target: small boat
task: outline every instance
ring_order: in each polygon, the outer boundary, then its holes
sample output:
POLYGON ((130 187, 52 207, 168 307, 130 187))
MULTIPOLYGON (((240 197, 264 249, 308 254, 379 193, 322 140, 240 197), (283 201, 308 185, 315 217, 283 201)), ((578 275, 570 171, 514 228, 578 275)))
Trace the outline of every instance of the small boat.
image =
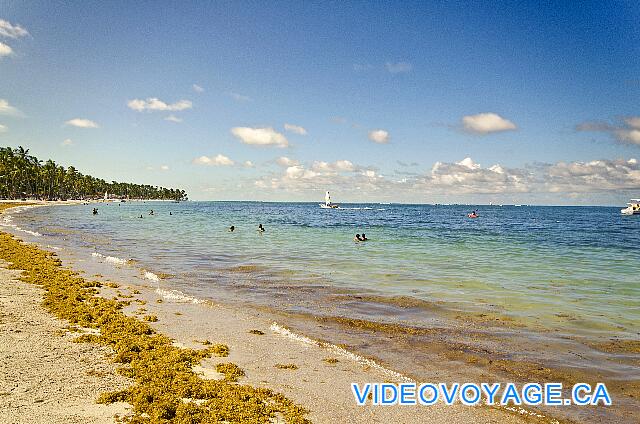
POLYGON ((623 209, 621 209, 621 214, 624 215, 640 215, 640 199, 631 199, 629 203, 627 203, 627 207, 623 209))
POLYGON ((329 191, 327 191, 325 197, 325 202, 324 204, 320 203, 319 205, 321 208, 330 209, 337 209, 339 205, 331 203, 331 200, 329 191))

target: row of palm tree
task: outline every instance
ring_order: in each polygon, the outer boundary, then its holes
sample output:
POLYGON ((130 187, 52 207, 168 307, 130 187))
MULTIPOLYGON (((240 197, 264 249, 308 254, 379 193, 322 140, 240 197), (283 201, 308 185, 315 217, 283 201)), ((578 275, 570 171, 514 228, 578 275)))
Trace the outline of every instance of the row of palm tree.
POLYGON ((65 169, 51 160, 44 162, 29 154, 29 150, 19 146, 18 148, 0 147, 0 198, 9 199, 27 198, 45 200, 56 200, 79 199, 86 200, 103 198, 106 192, 110 198, 151 199, 174 200, 178 201, 187 199, 187 193, 183 190, 147 185, 127 183, 121 183, 114 181, 109 183, 104 180, 80 173, 72 165, 65 169))

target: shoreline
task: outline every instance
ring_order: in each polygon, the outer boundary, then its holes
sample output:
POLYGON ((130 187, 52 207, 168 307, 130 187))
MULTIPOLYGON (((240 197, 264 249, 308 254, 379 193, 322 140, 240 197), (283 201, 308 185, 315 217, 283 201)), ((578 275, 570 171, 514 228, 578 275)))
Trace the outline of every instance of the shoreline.
MULTIPOLYGON (((304 408, 310 411, 306 417, 314 422, 329 422, 339 420, 358 422, 386 421, 407 422, 429 418, 434 422, 487 422, 494 420, 508 423, 533 422, 510 412, 484 407, 469 408, 458 405, 450 407, 440 406, 425 408, 404 408, 356 407, 350 389, 350 382, 390 381, 389 373, 345 356, 338 356, 338 362, 331 363, 324 360, 334 353, 319 344, 302 343, 294 337, 283 337, 281 329, 273 332, 271 319, 220 305, 204 308, 200 305, 160 301, 153 287, 143 290, 128 288, 123 290, 114 284, 112 288, 103 284, 99 291, 103 299, 107 296, 115 296, 118 302, 128 302, 123 307, 125 316, 143 315, 150 318, 145 323, 174 340, 173 345, 197 351, 209 345, 202 344, 202 340, 212 340, 216 343, 224 343, 230 347, 229 359, 243 368, 246 376, 240 379, 241 384, 249 384, 253 387, 267 387, 282 393, 304 408), (198 308, 201 319, 193 320, 186 309, 198 308), (293 370, 276 366, 293 364, 298 368, 293 370), (250 330, 259 330, 263 335, 252 334, 250 330), (199 334, 200 343, 195 341, 194 334, 199 334), (146 307, 146 311, 140 314, 139 307, 146 307), (328 411, 325 405, 336 406, 328 411)), ((216 358, 203 360, 201 368, 195 368, 202 377, 220 376, 212 362, 228 361, 216 358)))

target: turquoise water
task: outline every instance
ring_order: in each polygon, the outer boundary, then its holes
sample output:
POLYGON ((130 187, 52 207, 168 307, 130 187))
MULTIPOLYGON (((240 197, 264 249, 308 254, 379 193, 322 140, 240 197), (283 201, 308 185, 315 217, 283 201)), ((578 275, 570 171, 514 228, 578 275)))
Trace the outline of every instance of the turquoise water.
MULTIPOLYGON (((640 282, 638 271, 640 260, 640 218, 620 216, 618 208, 580 207, 478 206, 480 218, 473 220, 466 217, 469 206, 382 205, 348 205, 348 209, 328 210, 319 208, 317 204, 293 204, 234 202, 188 202, 184 203, 133 203, 101 205, 97 217, 90 214, 93 206, 57 207, 27 211, 22 215, 31 219, 30 228, 52 238, 59 237, 51 223, 59 223, 62 228, 80 231, 84 237, 92 234, 97 240, 68 237, 67 243, 107 255, 136 260, 146 268, 175 275, 171 282, 176 288, 207 297, 207 290, 220 291, 211 284, 221 284, 231 291, 241 277, 227 269, 240 265, 255 265, 261 267, 254 272, 265 285, 311 287, 319 285, 392 295, 407 295, 430 301, 440 300, 462 309, 489 307, 517 317, 538 319, 550 325, 576 326, 575 331, 594 332, 616 330, 619 334, 634 337, 640 325, 640 282), (354 244, 352 236, 364 232, 370 240, 365 243, 354 244), (568 323, 554 319, 559 312, 573 316, 568 323), (255 230, 261 222, 267 231, 261 235, 255 230), (235 233, 226 232, 229 225, 236 225, 235 233)), ((270 302, 258 293, 256 301, 270 302)))
MULTIPOLYGON (((640 379, 638 353, 605 354, 591 346, 614 339, 638 340, 640 328, 640 217, 621 217, 619 208, 601 207, 467 206, 370 204, 347 205, 337 210, 320 209, 316 203, 200 202, 171 203, 151 202, 98 205, 99 215, 90 214, 94 205, 31 208, 11 218, 23 228, 42 234, 34 239, 44 245, 63 247, 79 257, 103 260, 105 256, 135 260, 126 266, 150 271, 163 277, 156 285, 198 298, 267 307, 301 316, 337 316, 428 328, 460 329, 473 328, 488 337, 468 337, 456 331, 450 342, 465 341, 469 347, 511 360, 533 361, 548 366, 592 370, 607 379, 623 381, 640 379), (407 307, 393 302, 398 296, 425 302, 407 307), (355 244, 354 234, 365 232, 370 241, 355 244), (466 218, 467 212, 478 208, 479 219, 466 218), (491 324, 473 319, 490 315, 491 324), (256 230, 261 222, 267 230, 262 234, 256 230), (237 228, 232 234, 226 230, 232 224, 237 228)), ((341 334, 312 325, 298 326, 318 336, 339 343, 346 339, 365 353, 379 357, 414 374, 430 372, 419 364, 428 355, 415 346, 429 346, 435 339, 414 339, 407 346, 348 331, 341 334)))

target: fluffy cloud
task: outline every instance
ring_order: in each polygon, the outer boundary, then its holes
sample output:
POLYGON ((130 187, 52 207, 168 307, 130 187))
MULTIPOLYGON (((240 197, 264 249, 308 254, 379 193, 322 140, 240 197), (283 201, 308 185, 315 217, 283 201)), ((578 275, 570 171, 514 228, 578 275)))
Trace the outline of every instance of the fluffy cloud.
POLYGON ((322 161, 315 161, 312 166, 312 168, 314 171, 326 173, 347 172, 352 172, 356 170, 355 165, 351 161, 345 160, 339 160, 333 163, 330 163, 322 161))
POLYGON ((172 114, 168 116, 163 119, 170 122, 178 123, 182 123, 183 121, 183 119, 172 114))
POLYGON ((286 130, 293 133, 301 135, 306 135, 307 133, 306 129, 304 127, 286 123, 284 125, 285 130, 286 130))
POLYGON ((0 18, 0 36, 15 39, 29 35, 28 31, 19 25, 14 25, 7 21, 0 18))
POLYGON ((286 157, 283 156, 276 159, 276 163, 281 166, 286 168, 287 167, 299 165, 299 161, 286 157))
POLYGON ((628 160, 621 159, 615 160, 596 160, 588 162, 561 162, 545 167, 545 189, 550 192, 588 192, 608 190, 621 190, 625 189, 634 190, 640 189, 640 165, 637 159, 632 158, 628 160))
POLYGON ((640 116, 631 116, 623 119, 619 125, 615 125, 599 121, 590 121, 581 123, 576 126, 576 131, 595 132, 602 132, 610 134, 614 139, 623 144, 640 145, 640 116))
POLYGON ((171 168, 167 165, 161 165, 160 168, 161 171, 167 171, 171 168))
POLYGON ((529 191, 533 178, 530 172, 525 170, 505 168, 498 164, 485 168, 468 157, 458 162, 454 163, 435 162, 430 173, 423 178, 420 185, 432 192, 479 193, 504 193, 525 192, 529 191))
POLYGON ((517 129, 516 125, 512 122, 494 113, 480 113, 480 114, 465 116, 462 119, 462 124, 465 131, 482 135, 495 132, 499 132, 517 129))
POLYGON ((255 166, 253 162, 249 160, 248 160, 244 162, 243 166, 247 168, 253 168, 255 166))
POLYGON ((398 62, 396 63, 388 62, 384 65, 388 72, 395 74, 400 73, 406 73, 411 71, 412 70, 412 66, 410 63, 406 62, 398 62))
POLYGON ((385 144, 389 142, 390 138, 388 131, 381 129, 376 129, 378 130, 373 130, 368 133, 368 138, 372 141, 379 144, 385 144))
POLYGON ((99 128, 99 125, 95 122, 88 119, 76 118, 64 122, 66 126, 72 126, 80 128, 99 128))
POLYGON ((198 92, 196 93, 201 93, 205 91, 204 88, 197 84, 193 84, 192 87, 193 91, 198 92))
POLYGON ((68 138, 61 142, 61 146, 65 147, 72 146, 74 144, 72 140, 68 138))
POLYGON ((193 159, 192 163, 197 165, 216 166, 232 166, 236 163, 228 157, 221 154, 219 154, 214 157, 201 156, 197 158, 193 159))
POLYGON ((10 105, 8 101, 4 99, 0 99, 0 115, 17 116, 22 116, 22 112, 16 108, 14 106, 10 105))
POLYGON ((425 200, 432 196, 457 197, 461 201, 479 196, 486 196, 490 198, 517 199, 525 196, 529 199, 555 199, 560 202, 585 194, 632 192, 640 190, 640 164, 637 159, 597 160, 586 162, 565 162, 529 165, 519 168, 513 168, 498 164, 484 166, 468 157, 456 162, 436 162, 429 171, 421 174, 413 173, 396 178, 388 178, 380 174, 377 169, 354 164, 347 160, 333 162, 315 161, 308 164, 295 163, 285 167, 282 171, 265 175, 254 182, 255 186, 261 188, 315 196, 329 188, 347 198, 376 198, 425 200))
POLYGON ((180 100, 172 104, 165 103, 157 98, 147 98, 147 100, 137 99, 130 100, 127 104, 130 109, 140 112, 147 111, 180 111, 192 108, 192 102, 188 100, 180 100))
POLYGON ((251 145, 264 146, 273 146, 283 148, 288 146, 288 141, 284 135, 276 131, 270 127, 261 128, 241 127, 235 127, 231 129, 231 133, 243 143, 251 145))
POLYGON ((5 56, 9 56, 12 55, 13 51, 11 47, 1 42, 0 43, 0 58, 5 56))

